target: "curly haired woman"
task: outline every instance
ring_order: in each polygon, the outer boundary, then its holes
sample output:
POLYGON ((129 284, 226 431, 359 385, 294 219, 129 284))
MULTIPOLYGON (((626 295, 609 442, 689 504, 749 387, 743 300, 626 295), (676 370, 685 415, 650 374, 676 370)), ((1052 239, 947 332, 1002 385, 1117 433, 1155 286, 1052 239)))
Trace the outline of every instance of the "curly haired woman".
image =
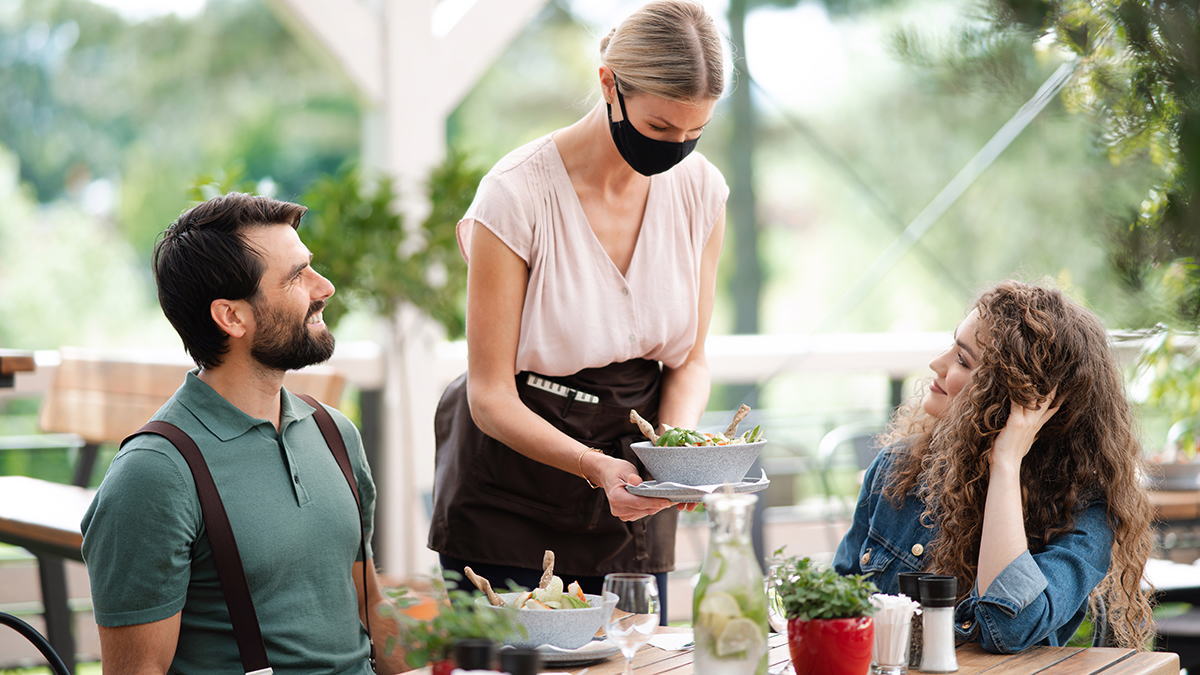
POLYGON ((840 574, 869 573, 883 592, 898 593, 897 573, 926 570, 958 577, 960 594, 955 622, 958 639, 978 641, 987 651, 1010 653, 1038 644, 1064 645, 1080 624, 1089 605, 1106 613, 1112 642, 1125 648, 1144 649, 1153 627, 1149 598, 1139 585, 1151 547, 1150 506, 1138 479, 1139 450, 1118 369, 1099 319, 1057 291, 1010 281, 985 292, 956 330, 954 344, 930 363, 935 377, 925 393, 897 413, 885 438, 886 446, 867 471, 851 528, 837 550, 833 566, 840 574))

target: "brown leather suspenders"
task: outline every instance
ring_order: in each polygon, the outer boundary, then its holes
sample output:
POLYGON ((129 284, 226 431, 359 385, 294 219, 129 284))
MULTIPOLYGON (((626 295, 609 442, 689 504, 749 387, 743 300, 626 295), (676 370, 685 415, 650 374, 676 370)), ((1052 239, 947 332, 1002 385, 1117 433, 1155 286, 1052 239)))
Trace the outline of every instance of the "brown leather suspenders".
POLYGON ((370 617, 372 613, 370 591, 368 585, 365 526, 362 520, 362 509, 359 491, 345 443, 332 416, 325 407, 314 398, 305 393, 298 396, 315 409, 314 416, 324 440, 334 456, 355 498, 360 527, 360 555, 362 559, 362 586, 365 626, 368 638, 370 663, 372 671, 376 671, 376 653, 370 629, 370 617))
MULTIPOLYGON (((249 675, 264 675, 272 673, 256 612, 252 601, 236 541, 220 496, 206 463, 196 443, 178 427, 164 421, 151 421, 122 441, 121 446, 139 434, 150 433, 164 437, 180 452, 192 472, 219 580, 229 613, 233 631, 244 670, 249 675)), ((367 587, 365 526, 362 521, 361 500, 345 443, 330 413, 315 399, 306 395, 299 397, 315 409, 314 417, 322 435, 349 485, 354 496, 360 523, 360 553, 362 558, 364 605, 370 602, 367 587)), ((370 648, 370 664, 375 669, 375 649, 370 637, 370 607, 364 613, 370 648)))

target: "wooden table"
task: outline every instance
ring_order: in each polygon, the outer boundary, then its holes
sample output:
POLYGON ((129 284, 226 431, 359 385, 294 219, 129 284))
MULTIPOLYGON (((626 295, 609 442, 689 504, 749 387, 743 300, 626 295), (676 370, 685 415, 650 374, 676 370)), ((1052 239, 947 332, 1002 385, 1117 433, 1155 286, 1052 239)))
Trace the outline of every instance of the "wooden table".
MULTIPOLYGON (((969 675, 986 672, 990 675, 1024 675, 1032 673, 1071 675, 1093 673, 1103 670, 1104 675, 1179 675, 1179 655, 1163 652, 1136 652, 1127 649, 1107 648, 1035 647, 1015 655, 999 655, 986 653, 975 644, 960 646, 957 653, 960 675, 969 675)), ((641 675, 691 675, 694 671, 692 650, 669 652, 647 645, 641 648, 634 660, 634 671, 641 675)), ((769 640, 769 671, 776 674, 790 660, 785 637, 774 633, 769 640)), ((584 668, 575 668, 564 671, 575 675, 620 675, 623 671, 623 660, 619 655, 604 662, 584 668)), ((679 629, 666 628, 659 631, 672 633, 679 629)), ((544 672, 562 672, 549 666, 544 672)), ((421 669, 413 674, 429 672, 421 669)))
POLYGON ((0 349, 0 387, 12 387, 15 382, 15 374, 19 372, 33 372, 36 366, 33 352, 0 349))

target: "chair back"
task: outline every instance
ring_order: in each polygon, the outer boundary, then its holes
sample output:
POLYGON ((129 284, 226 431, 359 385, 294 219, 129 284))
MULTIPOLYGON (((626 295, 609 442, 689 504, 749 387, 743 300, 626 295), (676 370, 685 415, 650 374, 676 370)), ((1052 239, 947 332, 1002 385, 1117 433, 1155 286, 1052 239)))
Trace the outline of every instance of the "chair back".
MULTIPOLYGON (((192 366, 177 361, 138 359, 127 354, 115 355, 76 349, 63 349, 60 365, 54 375, 40 412, 40 426, 44 432, 77 434, 88 444, 117 443, 141 427, 177 390, 192 366)), ((319 366, 286 374, 284 386, 294 393, 309 394, 330 405, 336 405, 340 400, 346 380, 329 366, 319 366)))
POLYGON ((878 437, 882 430, 878 425, 856 424, 847 424, 836 427, 823 436, 818 446, 818 456, 820 465, 823 471, 828 471, 838 455, 850 450, 853 454, 854 464, 859 470, 865 470, 880 451, 878 437))
POLYGON ((26 622, 11 614, 0 612, 0 625, 9 626, 34 645, 47 661, 55 675, 71 675, 70 671, 61 658, 49 643, 39 632, 26 622))

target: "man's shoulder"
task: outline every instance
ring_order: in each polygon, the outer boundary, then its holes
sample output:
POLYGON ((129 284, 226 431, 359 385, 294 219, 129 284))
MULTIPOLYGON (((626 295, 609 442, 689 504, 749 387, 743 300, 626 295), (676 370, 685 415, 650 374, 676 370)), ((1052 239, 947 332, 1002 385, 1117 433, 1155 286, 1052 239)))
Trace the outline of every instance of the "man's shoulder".
MULTIPOLYGON (((201 447, 214 436, 211 432, 187 405, 180 401, 177 394, 170 399, 152 415, 148 422, 155 421, 168 423, 178 428, 201 447)), ((154 432, 143 432, 139 429, 123 443, 118 456, 127 452, 144 450, 182 459, 175 447, 166 437, 154 432)))
MULTIPOLYGON (((350 432, 357 434, 357 428, 353 422, 338 408, 323 401, 318 400, 314 398, 313 400, 329 413, 343 434, 350 432)), ((288 393, 296 399, 301 401, 305 404, 311 405, 308 400, 302 399, 299 394, 289 391, 288 393)))

